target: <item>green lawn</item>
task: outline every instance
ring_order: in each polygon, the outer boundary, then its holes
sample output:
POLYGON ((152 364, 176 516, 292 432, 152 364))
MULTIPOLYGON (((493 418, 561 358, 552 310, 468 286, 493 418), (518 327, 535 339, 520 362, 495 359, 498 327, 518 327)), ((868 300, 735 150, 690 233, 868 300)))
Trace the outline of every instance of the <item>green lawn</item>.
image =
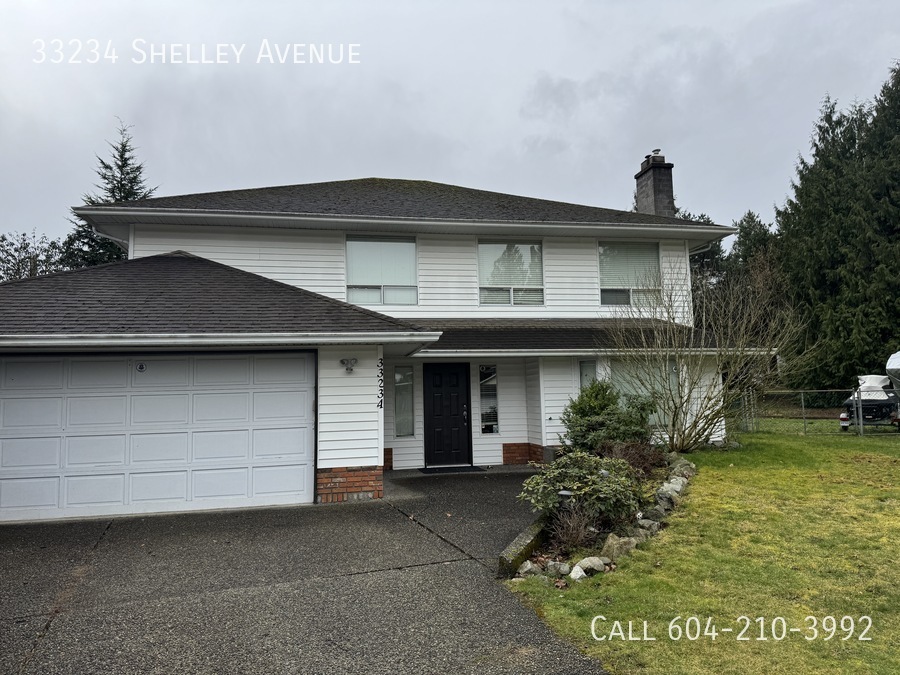
POLYGON ((613 673, 716 673, 854 673, 900 674, 900 434, 859 438, 852 435, 817 437, 761 433, 742 437, 740 449, 692 455, 701 472, 692 481, 686 499, 670 520, 670 526, 619 564, 618 570, 560 590, 531 579, 514 586, 553 629, 599 660, 613 673), (703 629, 709 616, 719 628, 731 627, 735 632, 693 639, 670 640, 667 627, 675 616, 700 618, 703 629), (609 634, 613 621, 634 622, 637 636, 646 620, 656 641, 593 640, 590 623, 597 614, 608 618, 597 630, 609 634), (841 626, 828 641, 821 622, 826 617, 852 616, 857 624, 853 637, 846 641, 841 626), (819 638, 807 641, 806 616, 818 617, 819 638), (778 641, 771 634, 773 619, 777 633, 783 627, 777 617, 783 617, 786 627, 801 628, 778 641), (871 617, 870 641, 858 641, 862 615, 871 617), (736 619, 749 616, 748 642, 735 639, 745 624, 736 619), (767 640, 761 642, 757 617, 765 617, 767 640))

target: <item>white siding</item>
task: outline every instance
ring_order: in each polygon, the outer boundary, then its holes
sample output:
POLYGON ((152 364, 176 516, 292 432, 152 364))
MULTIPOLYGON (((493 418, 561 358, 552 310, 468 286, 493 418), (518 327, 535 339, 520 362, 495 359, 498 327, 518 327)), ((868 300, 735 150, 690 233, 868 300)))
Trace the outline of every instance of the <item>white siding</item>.
POLYGON ((487 359, 473 362, 471 371, 473 419, 473 465, 498 465, 503 463, 502 443, 525 443, 528 439, 524 360, 511 360, 487 359), (478 382, 480 365, 497 365, 499 434, 481 434, 481 408, 478 382))
POLYGON ((470 237, 451 237, 418 236, 417 249, 419 271, 419 309, 429 316, 446 315, 446 308, 470 308, 478 305, 477 249, 475 239, 470 237))
POLYGON ((549 238, 544 240, 543 256, 544 268, 545 302, 548 307, 571 309, 577 312, 582 312, 586 309, 595 314, 599 306, 599 270, 598 243, 596 239, 573 239, 549 238))
MULTIPOLYGON (((479 306, 477 258, 477 237, 469 235, 419 235, 417 239, 418 305, 369 305, 370 309, 401 318, 536 317, 614 317, 623 310, 599 304, 599 268, 596 238, 543 237, 544 306, 479 306)), ((346 299, 345 232, 335 231, 264 228, 165 226, 137 224, 133 226, 130 256, 138 257, 182 250, 241 269, 342 300, 346 299)), ((685 304, 678 314, 679 320, 690 321, 690 292, 686 243, 683 239, 660 241, 660 256, 663 285, 685 304)))
POLYGON ((672 300, 672 305, 676 309, 672 318, 681 323, 692 323, 691 293, 689 261, 686 242, 680 241, 661 241, 660 246, 660 270, 663 286, 663 298, 672 300))
POLYGON ((321 347, 318 354, 318 468, 327 468, 382 465, 383 461, 382 429, 383 408, 379 408, 378 360, 381 348, 374 346, 321 347), (357 358, 357 363, 352 372, 348 373, 339 361, 345 358, 357 358))
POLYGON ((341 300, 345 300, 345 248, 343 232, 332 232, 267 228, 164 226, 135 225, 131 246, 131 256, 135 258, 181 250, 268 278, 297 286, 341 300))
POLYGON ((540 362, 539 358, 527 358, 525 363, 526 406, 527 416, 528 442, 539 445, 544 445, 544 421, 542 412, 543 406, 543 392, 540 362))
POLYGON ((541 377, 543 385, 544 407, 543 411, 545 434, 545 445, 559 445, 558 435, 565 431, 560 421, 560 416, 570 400, 575 394, 578 384, 577 360, 570 357, 545 357, 540 359, 541 363, 541 377))
POLYGON ((384 447, 392 448, 394 469, 411 469, 424 467, 424 423, 422 394, 423 390, 423 373, 422 362, 409 359, 388 360, 386 366, 385 375, 384 447), (394 438, 394 379, 393 370, 396 365, 413 365, 413 375, 414 435, 408 437, 394 438))

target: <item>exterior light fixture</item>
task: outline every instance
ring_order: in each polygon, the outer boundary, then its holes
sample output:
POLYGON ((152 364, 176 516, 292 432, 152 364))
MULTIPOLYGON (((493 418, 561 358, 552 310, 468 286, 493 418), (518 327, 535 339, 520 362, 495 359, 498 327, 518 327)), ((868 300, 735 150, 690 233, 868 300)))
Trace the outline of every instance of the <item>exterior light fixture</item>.
POLYGON ((341 366, 345 367, 347 373, 353 372, 353 370, 358 361, 356 358, 347 358, 345 359, 341 359, 340 362, 341 366))

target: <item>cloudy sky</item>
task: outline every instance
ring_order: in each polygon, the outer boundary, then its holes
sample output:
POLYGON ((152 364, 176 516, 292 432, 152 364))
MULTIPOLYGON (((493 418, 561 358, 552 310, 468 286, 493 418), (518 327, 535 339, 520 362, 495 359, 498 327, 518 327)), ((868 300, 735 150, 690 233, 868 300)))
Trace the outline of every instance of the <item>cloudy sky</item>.
POLYGON ((631 208, 634 175, 644 154, 657 147, 673 162, 678 205, 728 225, 750 208, 769 221, 788 193, 798 153, 805 153, 822 98, 828 94, 844 105, 874 97, 900 53, 900 4, 893 0, 755 0, 747 3, 689 0, 551 2, 459 1, 200 2, 44 1, 4 0, 0 35, 0 188, 4 205, 0 233, 33 229, 56 238, 68 232, 67 209, 94 187, 97 154, 107 155, 106 141, 116 137, 117 116, 129 124, 148 180, 163 195, 377 176, 424 179, 517 194, 623 209, 631 208), (335 63, 311 63, 311 45, 330 45, 335 63))

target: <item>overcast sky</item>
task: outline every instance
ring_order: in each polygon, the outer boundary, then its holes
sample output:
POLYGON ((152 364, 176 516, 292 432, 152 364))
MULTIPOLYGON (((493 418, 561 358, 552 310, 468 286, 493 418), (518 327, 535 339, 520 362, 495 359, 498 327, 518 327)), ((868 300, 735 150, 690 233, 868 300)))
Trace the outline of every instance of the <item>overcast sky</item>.
POLYGON ((690 0, 562 2, 411 2, 363 0, 355 2, 125 2, 4 0, 0 30, 0 185, 4 205, 0 233, 33 229, 58 238, 70 229, 66 214, 96 182, 96 154, 106 157, 119 117, 130 125, 147 180, 164 195, 378 176, 430 180, 516 194, 629 210, 635 175, 643 156, 657 147, 673 162, 677 204, 727 225, 751 208, 769 222, 788 193, 798 153, 805 153, 822 98, 828 93, 842 105, 873 98, 900 53, 900 4, 896 0, 731 2, 690 0), (287 44, 296 44, 299 61, 312 59, 309 45, 332 44, 335 63, 278 63, 287 44), (217 63, 171 63, 204 57, 217 63))

